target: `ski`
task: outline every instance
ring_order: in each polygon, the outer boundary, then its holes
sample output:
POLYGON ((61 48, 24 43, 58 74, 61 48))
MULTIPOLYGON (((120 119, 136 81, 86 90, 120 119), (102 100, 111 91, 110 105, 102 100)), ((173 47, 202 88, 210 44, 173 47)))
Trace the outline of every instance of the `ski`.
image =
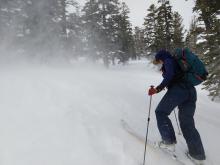
POLYGON ((171 156, 172 159, 178 161, 179 161, 178 158, 177 153, 176 155, 175 151, 171 151, 167 149, 161 148, 158 142, 149 141, 148 139, 148 144, 147 145, 152 147, 156 150, 158 150, 162 151, 170 156, 171 156))
MULTIPOLYGON (((179 164, 182 165, 195 165, 192 161, 187 159, 188 160, 183 160, 177 155, 176 151, 173 152, 166 149, 161 148, 158 143, 158 142, 153 141, 148 139, 147 146, 157 151, 162 152, 170 157, 179 164)), ((138 132, 133 129, 133 127, 132 129, 129 125, 125 120, 121 120, 121 124, 124 130, 132 136, 142 143, 145 143, 145 138, 141 135, 137 133, 138 132)))
POLYGON ((189 153, 186 152, 185 154, 190 161, 191 159, 191 162, 195 165, 204 165, 206 164, 202 161, 197 161, 192 158, 189 154, 189 153))

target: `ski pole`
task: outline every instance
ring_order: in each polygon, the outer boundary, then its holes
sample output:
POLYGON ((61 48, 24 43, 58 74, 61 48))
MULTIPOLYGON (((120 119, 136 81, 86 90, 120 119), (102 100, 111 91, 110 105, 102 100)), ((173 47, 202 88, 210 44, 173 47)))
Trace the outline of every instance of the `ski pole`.
MULTIPOLYGON (((148 132, 149 128, 150 118, 151 107, 152 99, 152 94, 150 97, 150 101, 149 108, 148 117, 147 122, 148 120, 147 125, 147 129, 146 136, 145 145, 144 156, 143 165, 145 165, 146 157, 146 150, 148 138, 148 132)), ((153 86, 150 87, 153 88, 153 86)))
POLYGON ((177 119, 177 117, 175 109, 174 108, 174 113, 177 125, 179 133, 178 131, 179 136, 180 135, 182 135, 180 128, 179 123, 177 119))

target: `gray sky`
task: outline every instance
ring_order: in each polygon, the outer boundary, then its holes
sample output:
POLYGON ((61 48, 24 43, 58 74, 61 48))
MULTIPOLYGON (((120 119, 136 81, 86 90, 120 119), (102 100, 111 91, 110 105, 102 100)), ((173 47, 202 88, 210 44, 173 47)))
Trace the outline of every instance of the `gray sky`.
MULTIPOLYGON (((135 26, 142 26, 143 22, 144 22, 144 18, 147 14, 147 10, 152 3, 154 3, 156 4, 158 0, 121 0, 119 1, 124 1, 128 6, 129 7, 131 12, 130 15, 130 19, 134 27, 135 26)), ((192 0, 184 1, 186 0, 170 0, 170 2, 173 7, 173 8, 174 11, 178 11, 183 18, 183 23, 185 27, 186 28, 188 29, 192 18, 193 16, 192 9, 194 5, 194 1, 192 0)), ((82 5, 84 4, 86 0, 78 0, 78 2, 82 5)))

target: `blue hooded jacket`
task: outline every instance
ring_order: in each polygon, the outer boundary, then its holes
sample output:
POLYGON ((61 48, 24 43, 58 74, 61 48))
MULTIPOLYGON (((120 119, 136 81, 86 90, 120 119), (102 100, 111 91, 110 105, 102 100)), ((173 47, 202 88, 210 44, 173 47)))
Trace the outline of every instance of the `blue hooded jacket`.
POLYGON ((165 87, 169 87, 174 81, 175 77, 181 70, 178 64, 174 58, 169 52, 165 50, 161 50, 155 55, 155 59, 156 61, 160 60, 163 61, 162 72, 163 70, 163 80, 157 88, 159 91, 165 88, 165 87))

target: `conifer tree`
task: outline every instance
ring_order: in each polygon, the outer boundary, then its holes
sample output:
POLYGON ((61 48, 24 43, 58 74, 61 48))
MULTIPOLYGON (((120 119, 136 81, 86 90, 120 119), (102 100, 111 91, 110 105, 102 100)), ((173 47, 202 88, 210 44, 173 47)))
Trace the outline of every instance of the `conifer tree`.
POLYGON ((203 33, 204 29, 200 26, 197 18, 195 17, 194 17, 191 22, 189 30, 186 36, 185 42, 185 46, 189 48, 195 53, 202 58, 202 55, 204 51, 205 53, 203 39, 201 37, 201 33, 203 33))
POLYGON ((109 56, 114 53, 112 53, 114 46, 116 46, 115 42, 117 42, 116 35, 116 20, 115 20, 119 14, 119 4, 118 0, 89 0, 85 5, 83 10, 84 14, 83 16, 84 24, 84 28, 85 28, 87 32, 86 31, 87 37, 86 35, 88 54, 92 54, 90 53, 93 52, 93 56, 92 58, 94 59, 102 57, 105 61, 103 62, 108 61, 109 56))
POLYGON ((19 0, 13 0, 9 1, 5 0, 2 0, 0 3, 0 45, 0 49, 7 49, 7 51, 11 50, 15 51, 14 48, 17 49, 16 47, 20 44, 24 34, 23 24, 24 20, 25 22, 26 14, 24 13, 25 1, 19 0), (7 48, 9 45, 10 49, 7 48), (13 45, 13 49, 12 47, 11 45, 13 45))
POLYGON ((177 48, 182 48, 184 45, 184 40, 183 42, 184 34, 183 30, 184 28, 182 24, 183 19, 182 18, 178 12, 174 12, 173 17, 173 30, 172 45, 174 46, 171 46, 175 48, 179 47, 177 48))
POLYGON ((78 57, 82 56, 84 53, 84 46, 85 46, 83 42, 84 38, 83 27, 82 19, 80 15, 80 12, 78 6, 76 6, 76 12, 72 13, 69 14, 67 21, 67 41, 68 46, 67 47, 69 51, 71 57, 77 58, 78 57), (71 55, 72 53, 72 57, 71 55))
POLYGON ((219 69, 220 63, 220 56, 219 51, 220 53, 220 46, 219 48, 220 42, 220 5, 219 1, 213 0, 215 1, 201 0, 197 0, 196 3, 195 9, 199 14, 199 20, 204 22, 205 28, 204 28, 202 36, 204 41, 203 42, 203 47, 205 51, 203 52, 204 56, 204 59, 208 67, 209 71, 209 78, 205 83, 205 88, 209 90, 210 92, 210 96, 214 97, 212 98, 220 97, 220 67, 219 69))
POLYGON ((169 0, 159 0, 159 7, 155 7, 154 3, 149 7, 148 11, 148 15, 145 18, 144 26, 145 38, 147 47, 146 49, 148 50, 149 54, 154 53, 159 50, 162 49, 172 50, 175 47, 183 47, 184 44, 183 39, 184 32, 184 28, 182 24, 182 19, 179 13, 178 12, 174 12, 172 11, 172 7, 169 2, 169 0))
POLYGON ((197 51, 197 39, 198 35, 197 30, 198 26, 197 28, 197 18, 196 20, 195 16, 191 22, 189 30, 187 33, 185 42, 185 46, 189 48, 194 52, 196 53, 197 51))
POLYGON ((42 0, 34 1, 36 0, 31 0, 26 4, 25 11, 28 16, 25 22, 25 28, 28 33, 25 34, 27 49, 29 54, 33 56, 41 56, 39 57, 43 59, 41 60, 46 60, 57 55, 59 50, 61 49, 60 39, 60 35, 62 30, 60 23, 60 19, 59 15, 57 11, 57 1, 51 0, 45 0, 47 1, 42 0))
POLYGON ((157 41, 161 46, 161 48, 164 48, 168 50, 171 50, 172 35, 173 29, 173 20, 172 7, 170 4, 169 0, 159 0, 158 2, 161 4, 158 9, 157 14, 157 22, 156 35, 157 41))
MULTIPOLYGON (((144 30, 138 27, 135 27, 134 32, 134 37, 133 37, 134 39, 135 49, 138 59, 141 59, 139 58, 146 55, 145 45, 145 41, 144 30)), ((148 55, 148 52, 147 53, 148 55)))
POLYGON ((10 49, 4 48, 8 51, 13 51, 17 50, 23 54, 26 54, 31 57, 39 57, 44 60, 54 57, 58 56, 62 57, 66 57, 71 54, 75 51, 76 45, 81 41, 76 42, 75 39, 79 39, 81 29, 79 28, 81 25, 79 17, 79 13, 76 13, 77 3, 73 0, 37 0, 39 1, 31 0, 2 0, 0 4, 0 33, 1 37, 0 41, 2 50, 6 45, 10 46, 10 49), (75 10, 71 12, 67 9, 75 10))
POLYGON ((81 24, 78 7, 78 3, 74 0, 57 0, 57 7, 56 11, 57 13, 56 15, 58 19, 59 17, 60 32, 59 37, 61 49, 66 58, 69 58, 75 56, 79 53, 79 46, 83 46, 80 44, 82 38, 80 37, 82 29, 80 28, 81 26, 81 24), (68 11, 68 8, 71 8, 72 11, 68 11))
POLYGON ((153 4, 152 4, 147 11, 148 11, 148 13, 144 20, 144 34, 146 46, 146 50, 148 53, 146 54, 151 54, 151 53, 156 51, 157 50, 157 46, 155 42, 156 38, 156 33, 157 17, 157 9, 155 5, 153 4))
POLYGON ((136 58, 135 53, 134 43, 132 30, 131 23, 130 23, 128 14, 130 13, 128 6, 123 2, 121 6, 121 10, 118 19, 118 37, 119 45, 122 46, 118 49, 122 52, 119 54, 121 54, 120 58, 123 63, 127 61, 130 57, 132 58, 136 58))
POLYGON ((98 5, 96 1, 97 0, 90 0, 88 1, 87 1, 82 11, 84 12, 83 17, 82 15, 83 23, 83 29, 85 30, 84 35, 85 33, 85 43, 86 47, 85 49, 87 54, 91 56, 89 57, 94 60, 98 54, 99 49, 99 45, 101 36, 99 33, 101 28, 100 21, 100 13, 98 5))

